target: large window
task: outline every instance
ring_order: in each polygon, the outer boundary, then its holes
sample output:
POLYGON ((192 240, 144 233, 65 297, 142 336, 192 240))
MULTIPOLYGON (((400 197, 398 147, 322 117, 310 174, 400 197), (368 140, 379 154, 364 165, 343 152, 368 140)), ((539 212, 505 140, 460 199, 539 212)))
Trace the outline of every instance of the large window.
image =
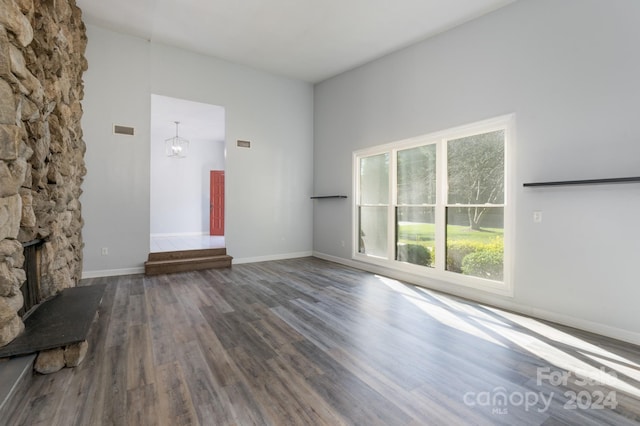
POLYGON ((512 117, 508 116, 409 140, 372 148, 354 153, 355 186, 356 192, 354 229, 356 245, 353 256, 357 259, 439 278, 455 283, 509 293, 508 271, 509 225, 507 156, 512 130, 512 117))
POLYGON ((387 214, 389 203, 389 153, 378 154, 360 159, 360 182, 361 194, 359 206, 359 252, 378 257, 387 257, 387 229, 388 225, 387 214), (367 243, 366 248, 364 243, 365 239, 367 243))

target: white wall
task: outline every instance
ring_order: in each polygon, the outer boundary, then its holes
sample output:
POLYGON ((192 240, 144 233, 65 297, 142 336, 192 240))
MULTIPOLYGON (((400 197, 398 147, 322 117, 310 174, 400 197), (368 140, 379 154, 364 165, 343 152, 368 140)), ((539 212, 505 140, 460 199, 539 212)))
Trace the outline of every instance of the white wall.
POLYGON ((139 271, 148 255, 150 226, 149 212, 150 164, 149 141, 150 93, 223 106, 226 112, 227 159, 226 164, 226 241, 228 251, 237 262, 303 255, 312 252, 312 204, 309 199, 312 189, 313 90, 310 84, 276 76, 220 60, 114 33, 91 25, 87 25, 89 70, 84 74, 85 88, 83 127, 87 147, 86 162, 88 172, 83 186, 84 248, 84 276, 91 276, 139 271), (136 126, 135 137, 112 136, 111 123, 136 126), (236 139, 252 140, 252 149, 235 148, 236 139), (109 247, 109 256, 101 256, 101 247, 109 247))
POLYGON ((145 259, 149 248, 149 145, 150 85, 148 81, 149 67, 149 45, 145 40, 118 35, 88 26, 89 42, 86 55, 90 68, 84 73, 85 91, 82 123, 84 140, 87 146, 85 157, 87 172, 82 188, 83 194, 80 199, 84 221, 83 238, 85 245, 83 252, 83 272, 139 268, 145 259), (135 137, 112 134, 112 124, 135 126, 135 137), (101 256, 101 248, 108 248, 109 256, 101 256))
POLYGON ((513 298, 494 296, 416 277, 405 277, 432 287, 640 343, 640 323, 636 320, 640 289, 636 264, 640 253, 640 231, 636 217, 640 207, 640 184, 524 189, 521 183, 535 181, 640 176, 640 129, 637 125, 640 94, 640 57, 637 53, 637 43, 640 38, 640 2, 633 0, 602 1, 598 0, 520 0, 512 5, 426 41, 319 84, 315 89, 314 192, 349 194, 349 201, 316 202, 314 206, 314 252, 320 256, 351 264, 351 155, 354 150, 415 136, 510 113, 516 113, 516 161, 514 165, 516 194, 515 294, 513 298), (534 225, 531 212, 541 209, 544 222, 534 225))

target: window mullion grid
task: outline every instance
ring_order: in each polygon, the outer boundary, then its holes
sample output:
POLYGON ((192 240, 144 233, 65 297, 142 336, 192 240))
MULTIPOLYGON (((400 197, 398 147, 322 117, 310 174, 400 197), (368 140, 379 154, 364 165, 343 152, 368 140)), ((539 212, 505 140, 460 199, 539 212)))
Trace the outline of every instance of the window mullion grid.
MULTIPOLYGON (((376 155, 384 153, 389 154, 388 177, 389 190, 386 204, 368 205, 370 207, 387 207, 387 246, 386 255, 390 261, 395 262, 398 234, 397 217, 399 208, 432 207, 435 215, 435 259, 433 271, 438 273, 446 271, 447 265, 446 249, 447 245, 447 208, 483 207, 504 209, 504 284, 510 283, 509 265, 512 261, 509 250, 511 240, 512 218, 509 211, 513 205, 513 192, 512 183, 509 178, 512 164, 510 139, 512 136, 511 117, 505 116, 493 120, 430 135, 355 153, 354 171, 356 169, 355 192, 358 196, 354 204, 356 208, 354 213, 367 205, 361 204, 360 183, 360 160, 365 156, 376 155), (462 138, 501 129, 505 130, 504 150, 505 162, 505 191, 503 204, 448 204, 448 142, 462 138), (398 168, 397 159, 398 151, 422 145, 424 141, 434 143, 436 148, 436 191, 435 204, 429 205, 398 204, 398 168)), ((464 276, 457 274, 458 270, 452 270, 451 279, 463 285, 478 285, 486 289, 486 285, 481 282, 476 283, 474 276, 464 276)), ((354 248, 359 238, 358 229, 355 229, 354 240, 354 248)), ((356 214, 354 214, 354 223, 358 223, 356 214)), ((510 292, 510 284, 504 288, 510 292)), ((381 257, 385 252, 379 252, 381 257)), ((492 286, 493 291, 497 288, 492 286)))
POLYGON ((485 207, 489 208, 498 207, 505 207, 505 204, 483 203, 485 204, 469 204, 456 203, 452 204, 445 204, 445 207, 450 208, 454 208, 458 207, 462 208, 471 207, 485 207))
POLYGON ((352 257, 359 252, 360 211, 361 205, 361 191, 360 184, 361 156, 354 154, 353 161, 354 185, 353 189, 354 197, 354 203, 355 207, 352 212, 352 257))
POLYGON ((446 213, 447 191, 447 163, 446 159, 447 155, 445 139, 436 143, 436 185, 435 232, 435 244, 436 250, 435 269, 439 271, 444 271, 446 267, 446 213))
POLYGON ((397 149, 392 149, 390 153, 389 166, 389 193, 388 224, 387 235, 388 239, 387 256, 387 260, 396 260, 396 242, 397 238, 396 234, 397 230, 396 222, 397 200, 397 149))

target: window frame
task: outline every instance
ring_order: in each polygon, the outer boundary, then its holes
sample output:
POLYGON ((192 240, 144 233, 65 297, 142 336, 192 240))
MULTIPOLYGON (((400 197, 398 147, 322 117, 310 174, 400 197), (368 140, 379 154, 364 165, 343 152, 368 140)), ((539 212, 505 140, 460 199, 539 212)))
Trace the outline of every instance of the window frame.
POLYGON ((352 242, 352 259, 377 266, 434 279, 458 286, 471 288, 511 297, 513 296, 512 270, 513 260, 514 223, 514 193, 513 176, 515 125, 515 114, 510 114, 411 138, 354 151, 352 158, 353 193, 352 242), (446 256, 441 254, 446 252, 446 207, 457 206, 448 204, 446 189, 447 185, 446 165, 447 161, 446 141, 490 132, 504 129, 504 204, 492 204, 491 206, 502 207, 504 212, 504 224, 503 281, 496 281, 446 270, 446 256), (396 254, 396 212, 398 207, 408 206, 398 204, 397 183, 397 152, 429 144, 436 144, 436 158, 435 241, 437 254, 433 267, 421 266, 395 260, 396 254), (387 204, 387 257, 383 258, 359 253, 359 238, 360 176, 360 159, 389 152, 389 199, 387 204))

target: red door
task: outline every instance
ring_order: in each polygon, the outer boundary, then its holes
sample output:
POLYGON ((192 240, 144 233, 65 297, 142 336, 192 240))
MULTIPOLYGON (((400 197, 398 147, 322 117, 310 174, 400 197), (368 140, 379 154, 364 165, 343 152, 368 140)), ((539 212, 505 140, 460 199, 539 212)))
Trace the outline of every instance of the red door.
POLYGON ((224 236, 224 202, 225 198, 224 191, 225 184, 224 183, 224 171, 210 171, 210 235, 220 236, 224 236))

